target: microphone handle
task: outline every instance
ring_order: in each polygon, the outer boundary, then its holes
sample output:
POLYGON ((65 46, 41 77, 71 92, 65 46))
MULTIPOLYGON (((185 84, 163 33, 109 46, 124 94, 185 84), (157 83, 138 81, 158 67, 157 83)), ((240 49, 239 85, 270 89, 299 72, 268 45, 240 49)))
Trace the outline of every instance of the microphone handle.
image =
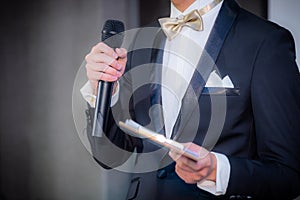
POLYGON ((110 106, 111 100, 111 96, 113 88, 113 82, 99 81, 98 84, 98 92, 97 90, 98 96, 96 102, 96 104, 95 111, 93 127, 92 136, 100 137, 104 136, 103 135, 107 130, 107 124, 110 106))
MULTIPOLYGON (((107 127, 108 117, 110 110, 110 106, 111 98, 113 87, 113 83, 111 82, 99 81, 98 83, 98 87, 94 117, 94 121, 93 125, 92 136, 100 137, 104 136, 102 135, 107 132, 107 127)), ((122 32, 124 32, 124 26, 123 22, 115 20, 107 20, 104 25, 102 30, 101 41, 102 41, 112 48, 116 48, 121 46, 123 41, 123 36, 122 32), (114 36, 113 38, 111 37, 114 36)))

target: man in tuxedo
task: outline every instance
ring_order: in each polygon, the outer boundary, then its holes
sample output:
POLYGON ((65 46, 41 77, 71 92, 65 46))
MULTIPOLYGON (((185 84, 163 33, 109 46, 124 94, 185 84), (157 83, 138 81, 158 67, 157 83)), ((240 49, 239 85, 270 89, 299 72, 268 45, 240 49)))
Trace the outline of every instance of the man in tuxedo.
MULTIPOLYGON (((126 199, 245 199, 249 198, 260 199, 294 199, 300 194, 300 115, 300 78, 295 59, 295 50, 293 38, 287 30, 275 24, 259 18, 239 7, 235 0, 171 0, 171 19, 161 19, 152 25, 159 31, 149 33, 149 29, 142 30, 137 33, 130 49, 119 48, 113 49, 103 43, 96 44, 86 58, 86 68, 89 81, 81 91, 89 103, 88 116, 91 120, 94 105, 90 98, 94 98, 98 80, 115 82, 108 129, 105 135, 117 148, 113 149, 103 138, 89 136, 94 156, 101 166, 109 168, 121 165, 133 152, 137 152, 136 165, 141 167, 133 175, 126 199), (200 153, 202 157, 196 161, 172 151, 168 153, 166 149, 160 149, 148 141, 124 133, 118 126, 118 121, 122 121, 131 118, 141 124, 172 139, 182 143, 189 149, 200 153), (148 40, 153 44, 153 48, 139 48, 140 44, 148 40), (183 53, 183 59, 174 51, 183 53), (137 69, 142 66, 143 71, 137 69)), ((92 130, 90 122, 87 130, 92 130)))

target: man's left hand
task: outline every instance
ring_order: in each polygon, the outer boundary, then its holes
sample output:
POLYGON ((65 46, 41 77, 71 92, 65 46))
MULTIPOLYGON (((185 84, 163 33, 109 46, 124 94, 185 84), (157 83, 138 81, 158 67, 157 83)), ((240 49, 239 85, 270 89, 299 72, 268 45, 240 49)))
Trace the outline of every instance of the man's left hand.
POLYGON ((171 150, 169 153, 170 157, 176 162, 176 165, 175 170, 179 177, 187 183, 191 184, 195 184, 204 180, 216 181, 217 160, 214 154, 210 152, 204 148, 193 143, 185 143, 184 146, 190 150, 197 152, 200 156, 201 157, 197 160, 193 160, 183 155, 171 150))

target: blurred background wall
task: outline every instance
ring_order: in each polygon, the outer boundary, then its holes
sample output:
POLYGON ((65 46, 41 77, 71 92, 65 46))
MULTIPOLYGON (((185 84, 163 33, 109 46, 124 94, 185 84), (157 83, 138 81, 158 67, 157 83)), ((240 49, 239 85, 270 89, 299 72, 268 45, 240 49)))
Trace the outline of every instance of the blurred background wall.
MULTIPOLYGON (((75 128, 72 115, 72 92, 74 80, 78 69, 89 50, 98 40, 103 23, 108 18, 119 19, 125 22, 127 29, 146 24, 154 19, 168 14, 169 0, 155 0, 149 1, 139 0, 44 0, 11 1, 5 0, 1 2, 0 13, 1 28, 0 37, 0 86, 1 90, 0 113, 0 200, 23 199, 38 200, 119 199, 124 192, 122 187, 110 189, 125 174, 115 171, 108 172, 101 169, 93 160, 80 141, 75 128)), ((299 0, 269 0, 269 6, 267 1, 257 0, 238 0, 242 6, 262 17, 267 18, 269 13, 271 19, 292 30, 299 48, 300 39, 299 24, 296 24, 300 16, 299 12, 300 4, 299 0)))
POLYGON ((268 14, 270 20, 277 23, 291 31, 294 37, 296 45, 297 61, 298 67, 300 70, 300 21, 299 23, 300 15, 299 11, 300 9, 300 1, 298 0, 288 0, 284 1, 280 0, 269 0, 268 8, 269 12, 269 16, 268 14))

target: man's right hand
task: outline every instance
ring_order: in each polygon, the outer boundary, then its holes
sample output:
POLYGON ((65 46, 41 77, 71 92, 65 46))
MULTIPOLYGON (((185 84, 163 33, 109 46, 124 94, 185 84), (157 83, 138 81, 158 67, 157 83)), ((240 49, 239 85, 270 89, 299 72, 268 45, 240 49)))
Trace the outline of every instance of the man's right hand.
POLYGON ((117 81, 124 73, 127 60, 127 53, 126 49, 122 48, 117 48, 114 50, 104 43, 100 42, 92 48, 90 53, 85 57, 86 63, 87 76, 90 82, 94 92, 94 95, 97 95, 97 89, 99 80, 111 82, 117 81))

